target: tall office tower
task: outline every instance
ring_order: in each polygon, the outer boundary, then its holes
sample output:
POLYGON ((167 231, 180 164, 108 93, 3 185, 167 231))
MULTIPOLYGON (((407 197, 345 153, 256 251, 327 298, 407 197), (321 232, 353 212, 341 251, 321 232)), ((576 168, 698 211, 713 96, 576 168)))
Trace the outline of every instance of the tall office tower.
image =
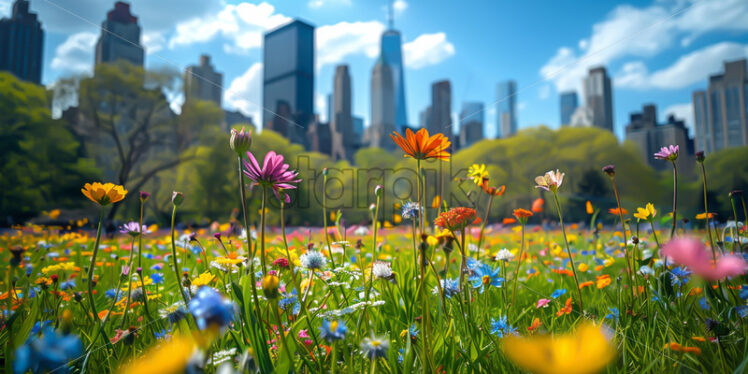
POLYGON ((696 142, 699 149, 708 153, 729 147, 748 145, 748 79, 746 75, 746 58, 731 62, 725 62, 724 73, 710 76, 707 92, 697 90, 693 95, 693 101, 696 136, 696 142))
POLYGON ((130 3, 118 1, 115 5, 114 9, 108 12, 106 20, 101 25, 102 28, 101 33, 96 45, 96 52, 95 61, 96 65, 103 63, 113 63, 121 59, 138 66, 144 66, 144 50, 140 43, 141 28, 138 24, 138 18, 130 13, 130 3))
POLYGON ((299 20, 294 20, 288 24, 269 32, 264 35, 263 103, 262 122, 263 128, 271 129, 279 133, 295 143, 306 144, 306 128, 314 119, 314 26, 299 20))
POLYGON ((584 84, 585 106, 592 112, 592 126, 606 129, 612 132, 614 131, 613 112, 613 100, 612 95, 611 82, 604 67, 597 67, 589 70, 588 76, 584 78, 584 84))
POLYGON ((451 114, 451 85, 449 80, 443 80, 432 83, 431 95, 431 105, 428 114, 427 130, 430 134, 443 133, 449 137, 454 130, 451 114))
POLYGON ((371 124, 367 130, 366 141, 370 147, 377 147, 385 149, 393 149, 394 143, 389 139, 389 134, 395 131, 395 114, 394 87, 391 68, 380 55, 372 71, 371 84, 371 124))
POLYGON ((462 108, 460 115, 460 133, 459 140, 460 148, 465 148, 483 139, 484 135, 483 127, 484 125, 484 107, 483 103, 477 102, 464 102, 462 108))
POLYGON ((354 133, 352 111, 351 79, 349 73, 348 65, 337 65, 334 78, 332 118, 330 122, 330 128, 332 143, 332 150, 331 155, 334 160, 347 160, 352 161, 358 142, 354 133))
POLYGON ((567 92, 561 93, 560 98, 560 122, 561 126, 567 126, 571 124, 572 115, 573 115, 578 106, 578 102, 576 90, 567 92))
POLYGON ((210 61, 210 56, 204 54, 200 56, 200 64, 188 66, 186 69, 184 79, 184 94, 186 100, 190 100, 213 101, 219 108, 221 105, 222 95, 223 75, 215 70, 210 61))
POLYGON ((502 82, 497 85, 497 98, 496 111, 498 138, 503 138, 511 136, 516 133, 517 129, 516 102, 517 97, 516 92, 516 82, 512 80, 502 82))
POLYGON ((392 72, 393 78, 393 86, 395 106, 395 124, 397 128, 408 125, 405 91, 404 71, 402 59, 401 36, 400 32, 394 29, 394 19, 392 5, 390 3, 389 12, 388 29, 382 34, 380 48, 383 59, 389 66, 392 72))
POLYGON ((357 116, 353 116, 353 127, 355 136, 360 139, 364 136, 364 119, 361 117, 357 116))
POLYGON ((44 32, 37 18, 37 14, 29 12, 29 0, 15 0, 10 18, 4 18, 0 20, 0 71, 9 71, 20 79, 39 84, 41 83, 42 63, 44 32))
POLYGON ((661 171, 666 170, 670 167, 668 164, 655 159, 653 154, 659 151, 661 147, 669 145, 679 145, 680 150, 678 160, 676 161, 679 171, 689 174, 693 171, 694 159, 694 141, 689 137, 688 130, 682 120, 676 120, 673 115, 668 116, 668 123, 658 124, 656 106, 653 104, 643 105, 643 111, 631 113, 629 124, 625 126, 626 140, 635 143, 638 147, 642 158, 653 168, 661 171))

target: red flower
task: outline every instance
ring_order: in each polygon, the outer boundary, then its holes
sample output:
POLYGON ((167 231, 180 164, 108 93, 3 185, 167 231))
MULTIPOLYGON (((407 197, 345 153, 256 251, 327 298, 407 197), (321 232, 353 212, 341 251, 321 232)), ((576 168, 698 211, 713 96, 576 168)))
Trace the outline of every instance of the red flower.
POLYGON ((537 213, 542 212, 544 203, 544 200, 541 198, 537 198, 539 199, 534 200, 532 204, 531 211, 537 213))
POLYGON ((459 231, 471 224, 477 224, 481 222, 481 219, 477 217, 477 214, 475 210, 471 208, 462 207, 458 207, 449 210, 449 211, 440 213, 438 217, 435 220, 435 224, 441 228, 445 228, 451 231, 459 231))

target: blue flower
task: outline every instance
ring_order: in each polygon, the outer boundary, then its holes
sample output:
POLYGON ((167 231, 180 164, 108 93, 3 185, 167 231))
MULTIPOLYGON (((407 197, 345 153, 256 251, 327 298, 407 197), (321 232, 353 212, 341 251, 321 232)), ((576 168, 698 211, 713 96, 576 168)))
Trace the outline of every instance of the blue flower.
POLYGON ((564 295, 567 291, 564 289, 557 289, 551 294, 551 298, 559 298, 559 297, 564 295))
POLYGON ((82 345, 78 337, 73 335, 59 335, 52 327, 48 326, 44 328, 42 337, 30 339, 27 343, 16 350, 15 359, 13 362, 13 369, 14 373, 23 373, 29 370, 35 373, 40 373, 55 370, 56 372, 69 373, 69 369, 66 365, 69 361, 78 357, 82 354, 82 345))
POLYGON ((468 269, 468 270, 473 271, 477 268, 483 265, 480 261, 473 259, 475 258, 469 257, 468 256, 466 265, 468 269))
POLYGON ((476 268, 473 272, 468 279, 468 281, 472 282, 472 288, 480 288, 480 293, 482 293, 490 287, 500 287, 504 279, 499 276, 500 271, 500 267, 493 269, 487 265, 483 265, 476 268))
POLYGON ((748 314, 748 306, 744 305, 741 305, 736 307, 736 311, 738 315, 742 318, 745 318, 748 314))
POLYGON ((116 290, 114 289, 110 289, 105 291, 105 296, 109 298, 114 298, 116 295, 116 290))
POLYGON ((154 284, 162 284, 164 280, 164 278, 162 274, 160 273, 154 273, 150 275, 150 277, 152 280, 154 284))
POLYGON ((691 272, 684 267, 683 266, 672 269, 670 272, 672 276, 671 278, 671 282, 673 286, 680 285, 688 283, 691 272))
POLYGON ((33 326, 29 334, 29 337, 35 335, 44 328, 45 328, 52 325, 52 321, 48 320, 46 321, 37 321, 33 326))
POLYGON ((387 351, 389 347, 389 342, 384 338, 375 337, 369 338, 368 337, 363 339, 361 346, 361 349, 364 356, 370 359, 374 359, 384 357, 386 357, 387 351))
POLYGON ((421 210, 418 203, 409 201, 403 204, 402 209, 402 219, 409 219, 416 218, 420 217, 420 212, 421 210))
POLYGON ((742 285, 741 288, 739 295, 741 299, 748 299, 748 285, 742 285))
POLYGON ((312 270, 316 270, 321 269, 325 267, 327 262, 326 258, 319 252, 314 250, 310 250, 300 256, 299 261, 303 267, 312 270))
POLYGON ((60 287, 61 290, 66 290, 73 289, 77 286, 76 285, 74 280, 71 280, 67 281, 61 282, 60 287))
POLYGON ((230 299, 226 298, 210 287, 202 286, 197 292, 194 298, 190 300, 188 307, 196 321, 199 329, 203 330, 211 325, 217 325, 223 328, 233 321, 235 312, 235 307, 233 303, 230 299))
POLYGON ((497 319, 492 318, 491 323, 491 334, 497 335, 498 337, 502 338, 506 335, 517 335, 517 329, 509 324, 506 316, 502 316, 497 319))
POLYGON ((699 300, 700 307, 704 310, 710 310, 710 307, 707 301, 706 297, 701 297, 699 300))
MULTIPOLYGON (((460 293, 459 286, 459 281, 456 279, 441 279, 440 281, 441 287, 444 293, 445 297, 450 298, 454 295, 460 293)), ((438 294, 440 290, 436 286, 433 291, 434 294, 438 294)))
POLYGON ((163 264, 158 263, 160 264, 155 264, 150 267, 151 270, 155 271, 159 271, 163 269, 163 264))
POLYGON ((347 328, 343 320, 335 321, 331 321, 324 319, 321 326, 319 327, 320 333, 320 337, 331 343, 338 340, 344 339, 347 332, 347 328))
POLYGON ((25 268, 26 276, 30 276, 32 274, 33 270, 33 266, 34 265, 26 263, 25 268))
POLYGON ((169 332, 165 329, 163 329, 159 332, 160 331, 154 331, 154 334, 157 340, 164 339, 168 337, 169 336, 169 332))
POLYGON ((620 316, 619 310, 615 307, 610 307, 608 308, 610 312, 610 313, 605 316, 605 319, 612 319, 616 321, 617 323, 619 320, 619 314, 620 316))
POLYGON ((297 315, 300 310, 300 304, 296 295, 296 291, 295 288, 291 294, 279 300, 279 306, 283 311, 292 315, 297 315))

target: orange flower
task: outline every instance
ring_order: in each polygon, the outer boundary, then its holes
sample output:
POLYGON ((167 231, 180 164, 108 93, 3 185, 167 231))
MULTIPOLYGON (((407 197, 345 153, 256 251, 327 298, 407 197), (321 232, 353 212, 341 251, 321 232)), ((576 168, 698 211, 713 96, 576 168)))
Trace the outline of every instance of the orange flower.
POLYGON ((441 199, 439 195, 436 195, 432 200, 432 206, 430 206, 434 209, 438 209, 441 203, 441 199))
POLYGON ((601 289, 609 285, 610 285, 611 281, 612 281, 609 275, 605 274, 607 275, 597 276, 597 289, 601 289))
POLYGON ((701 220, 707 219, 707 217, 710 219, 714 218, 715 213, 711 213, 711 212, 709 213, 701 213, 697 214, 695 218, 701 220))
POLYGON ((622 208, 621 207, 620 212, 618 208, 610 208, 608 211, 610 214, 619 215, 619 214, 626 215, 628 214, 628 211, 626 209, 622 208))
POLYGON ((588 200, 586 203, 586 212, 588 215, 592 215, 594 212, 593 206, 592 205, 590 201, 588 200))
POLYGON ((581 283, 579 286, 580 289, 582 289, 586 287, 592 286, 595 283, 592 281, 588 281, 581 283))
POLYGON ((544 200, 541 198, 537 198, 539 199, 534 200, 532 204, 531 211, 537 213, 542 212, 544 203, 544 200))
POLYGON ((413 131, 409 129, 406 130, 406 138, 395 132, 389 135, 406 154, 405 156, 420 160, 431 159, 449 160, 450 154, 445 150, 452 144, 441 132, 430 137, 428 132, 425 128, 421 128, 417 133, 413 133, 413 131))
POLYGON ((534 320, 532 322, 531 326, 527 327, 527 330, 531 332, 537 329, 542 324, 539 319, 540 318, 534 318, 534 320))
POLYGON ((449 210, 449 211, 440 213, 438 217, 435 219, 434 223, 441 228, 445 228, 451 231, 459 231, 471 224, 477 224, 481 222, 481 219, 477 217, 477 214, 475 210, 471 208, 461 207, 457 207, 449 210))
POLYGON ((556 314, 557 317, 559 317, 566 314, 570 314, 572 310, 571 303, 572 303, 572 299, 571 297, 566 300, 565 305, 565 306, 560 309, 556 314))
POLYGON ((503 195, 506 189, 507 188, 503 185, 497 188, 498 187, 492 187, 488 185, 488 178, 484 178, 481 187, 486 194, 495 196, 499 196, 503 195))
POLYGON ((516 219, 512 218, 505 218, 502 220, 502 224, 505 225, 509 225, 517 222, 516 219))
POLYGON ((533 213, 527 210, 520 208, 518 209, 514 209, 513 211, 513 215, 519 219, 531 217, 533 214, 533 213))
POLYGON ((81 189, 82 193, 91 200, 96 203, 103 206, 120 201, 124 199, 128 191, 124 189, 122 185, 116 185, 112 183, 108 183, 102 184, 98 182, 91 183, 86 183, 83 189, 81 189))

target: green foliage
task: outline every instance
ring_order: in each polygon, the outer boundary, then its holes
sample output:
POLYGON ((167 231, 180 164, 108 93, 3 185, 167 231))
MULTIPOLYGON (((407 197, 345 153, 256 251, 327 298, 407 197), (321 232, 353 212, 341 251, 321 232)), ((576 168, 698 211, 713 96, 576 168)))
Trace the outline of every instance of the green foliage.
POLYGON ((60 121, 51 119, 46 93, 43 87, 20 81, 9 73, 0 73, 0 146, 3 150, 0 154, 0 191, 0 211, 6 224, 5 218, 21 221, 38 214, 41 210, 68 207, 75 207, 81 202, 80 187, 98 173, 90 159, 79 157, 79 143, 60 121))

